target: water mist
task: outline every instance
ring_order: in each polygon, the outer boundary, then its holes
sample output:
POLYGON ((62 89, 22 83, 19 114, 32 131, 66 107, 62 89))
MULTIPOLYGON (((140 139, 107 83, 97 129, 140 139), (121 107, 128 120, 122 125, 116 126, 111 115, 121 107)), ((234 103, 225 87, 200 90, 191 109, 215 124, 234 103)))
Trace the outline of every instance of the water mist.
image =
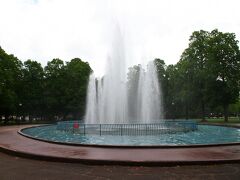
POLYGON ((138 73, 138 85, 134 101, 135 103, 130 103, 133 107, 129 107, 128 90, 127 82, 127 78, 125 54, 125 48, 122 35, 119 29, 118 29, 115 37, 112 44, 112 51, 109 57, 107 62, 107 66, 105 75, 101 78, 96 78, 94 74, 90 74, 89 80, 87 96, 87 106, 85 118, 85 123, 90 124, 111 124, 134 123, 151 123, 159 121, 159 119, 163 118, 162 114, 161 95, 161 90, 158 79, 154 62, 149 62, 147 66, 146 70, 141 67, 138 73), (129 109, 135 108, 137 115, 133 118, 129 116, 129 109))

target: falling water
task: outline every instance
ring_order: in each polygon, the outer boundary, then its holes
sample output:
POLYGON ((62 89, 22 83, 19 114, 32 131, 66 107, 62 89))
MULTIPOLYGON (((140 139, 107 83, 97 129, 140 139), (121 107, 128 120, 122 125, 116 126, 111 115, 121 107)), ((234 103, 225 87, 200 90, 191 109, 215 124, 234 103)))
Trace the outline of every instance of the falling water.
POLYGON ((98 119, 97 114, 97 99, 96 84, 96 80, 94 74, 91 74, 89 78, 88 90, 87 97, 87 109, 86 113, 87 121, 89 124, 93 124, 97 122, 94 122, 98 119))
POLYGON ((155 64, 153 62, 149 62, 146 70, 140 67, 140 71, 138 74, 138 86, 136 91, 137 95, 134 96, 136 103, 130 103, 136 110, 137 114, 134 120, 130 117, 129 113, 129 109, 134 109, 131 107, 129 107, 128 96, 128 88, 126 79, 126 75, 125 56, 123 39, 121 35, 120 31, 118 31, 118 36, 116 36, 113 42, 112 47, 112 51, 111 55, 108 59, 108 65, 107 70, 103 78, 99 79, 95 78, 94 74, 91 74, 89 78, 88 92, 87 95, 87 106, 85 118, 85 123, 91 124, 106 123, 110 124, 119 123, 153 123, 162 118, 161 93, 158 81, 155 64))
POLYGON ((116 29, 118 35, 115 38, 112 44, 112 50, 111 55, 108 59, 107 67, 106 72, 103 78, 98 80, 94 79, 94 75, 91 75, 89 81, 88 89, 87 108, 86 115, 85 119, 86 123, 126 123, 128 118, 128 114, 127 109, 128 111, 127 94, 126 74, 125 59, 125 55, 122 35, 119 29, 116 29))
POLYGON ((155 65, 153 61, 150 61, 147 66, 147 70, 146 71, 142 68, 140 68, 139 77, 138 91, 137 102, 137 116, 138 122, 143 123, 150 123, 157 122, 158 120, 163 118, 162 108, 161 103, 161 98, 160 89, 157 76, 156 69, 155 65))

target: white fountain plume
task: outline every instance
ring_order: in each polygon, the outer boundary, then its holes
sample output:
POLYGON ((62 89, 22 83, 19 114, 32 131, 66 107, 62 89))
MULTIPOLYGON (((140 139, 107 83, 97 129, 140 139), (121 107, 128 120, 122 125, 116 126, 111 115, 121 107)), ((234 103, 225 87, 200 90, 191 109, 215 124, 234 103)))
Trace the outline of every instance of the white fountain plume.
POLYGON ((153 123, 162 118, 161 93, 158 81, 156 69, 154 62, 149 62, 146 71, 141 66, 138 79, 138 87, 136 91, 137 95, 133 97, 133 101, 138 103, 131 103, 131 105, 136 107, 129 107, 126 77, 125 52, 125 48, 123 38, 119 28, 116 28, 116 34, 112 46, 112 51, 109 56, 107 65, 106 72, 103 78, 97 80, 92 73, 89 79, 87 102, 87 106, 85 118, 85 123, 90 124, 95 124, 99 123, 104 124, 135 123, 153 123), (136 109, 137 115, 136 114, 137 119, 130 119, 128 113, 129 109, 136 109))
POLYGON ((97 108, 96 103, 97 105, 97 99, 96 84, 96 80, 94 74, 92 73, 91 75, 90 73, 88 86, 87 99, 87 104, 86 115, 85 115, 87 118, 87 122, 90 124, 94 124, 98 118, 97 117, 97 108))
POLYGON ((142 67, 140 68, 139 77, 138 94, 137 98, 138 105, 137 112, 138 121, 142 123, 152 123, 156 122, 163 117, 162 116, 161 93, 158 81, 158 79, 155 65, 153 61, 150 61, 147 66, 147 70, 145 71, 142 67))
POLYGON ((93 84, 94 79, 90 78, 89 85, 88 94, 92 95, 88 95, 87 102, 87 108, 86 119, 85 117, 86 123, 124 123, 127 121, 128 109, 127 97, 126 74, 125 59, 124 44, 122 35, 119 28, 116 28, 116 35, 112 45, 112 49, 111 56, 109 56, 107 65, 107 70, 105 75, 102 80, 97 80, 97 87, 93 84), (92 117, 96 118, 95 121, 92 121, 92 117), (93 112, 96 112, 96 115, 92 115, 93 112), (94 94, 96 91, 97 88, 97 94, 94 94), (97 99, 94 98, 97 97, 97 99))

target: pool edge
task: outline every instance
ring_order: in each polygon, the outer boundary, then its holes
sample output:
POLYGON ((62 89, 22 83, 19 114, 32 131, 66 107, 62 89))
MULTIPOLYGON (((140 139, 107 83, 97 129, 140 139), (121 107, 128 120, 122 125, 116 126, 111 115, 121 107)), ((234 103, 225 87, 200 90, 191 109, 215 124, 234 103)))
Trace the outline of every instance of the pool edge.
MULTIPOLYGON (((73 146, 99 147, 100 149, 101 147, 108 148, 160 148, 164 149, 179 148, 191 148, 210 147, 227 146, 240 145, 240 142, 225 143, 207 144, 200 144, 182 145, 114 145, 96 144, 90 144, 72 143, 62 142, 56 141, 52 141, 40 138, 37 138, 29 135, 22 132, 22 130, 26 129, 39 127, 44 126, 51 126, 55 124, 43 124, 45 125, 40 125, 29 127, 23 128, 19 130, 18 129, 18 134, 19 134, 25 137, 35 140, 49 143, 54 144, 64 145, 73 146)), ((240 127, 238 126, 233 126, 209 124, 201 124, 199 125, 204 125, 219 126, 236 128, 240 129, 240 127)))

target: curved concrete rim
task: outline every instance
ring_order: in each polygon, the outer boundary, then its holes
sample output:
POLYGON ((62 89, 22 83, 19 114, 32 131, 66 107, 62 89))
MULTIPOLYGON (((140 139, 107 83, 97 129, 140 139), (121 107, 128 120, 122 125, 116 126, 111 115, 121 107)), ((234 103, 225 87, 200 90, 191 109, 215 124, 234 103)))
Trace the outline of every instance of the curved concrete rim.
MULTIPOLYGON (((120 148, 186 148, 199 147, 203 147, 222 146, 227 146, 236 145, 240 145, 240 142, 219 143, 211 144, 199 144, 181 145, 118 145, 96 144, 78 143, 67 142, 53 141, 48 140, 31 136, 23 132, 23 130, 31 128, 46 126, 52 126, 52 124, 47 124, 43 125, 40 125, 28 127, 23 128, 19 130, 18 131, 19 134, 28 138, 29 138, 40 141, 56 144, 74 146, 80 146, 97 147, 120 148)), ((233 126, 229 126, 216 124, 216 125, 210 125, 212 126, 219 126, 235 128, 240 128, 240 127, 233 126)), ((209 125, 211 124, 200 124, 203 125, 209 125)))
POLYGON ((112 147, 101 147, 79 146, 75 146, 55 144, 36 140, 28 138, 19 134, 18 131, 23 128, 29 127, 31 126, 10 126, 0 127, 0 150, 6 153, 33 159, 38 159, 42 160, 66 162, 75 162, 91 164, 104 164, 133 165, 158 166, 186 165, 195 164, 206 164, 229 163, 240 163, 240 145, 236 145, 203 147, 196 147, 164 148, 155 147, 153 148, 148 147, 146 148, 134 148, 130 147, 126 148, 112 147))

